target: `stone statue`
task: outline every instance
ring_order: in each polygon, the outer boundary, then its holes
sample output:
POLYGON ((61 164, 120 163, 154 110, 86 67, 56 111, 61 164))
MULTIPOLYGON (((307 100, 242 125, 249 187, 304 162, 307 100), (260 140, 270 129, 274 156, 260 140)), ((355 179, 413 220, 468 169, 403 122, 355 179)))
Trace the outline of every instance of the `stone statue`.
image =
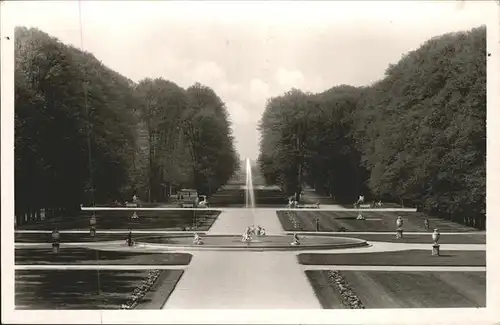
POLYGON ((129 247, 133 246, 134 243, 132 237, 132 233, 129 229, 129 232, 127 238, 127 243, 129 247))
POLYGON ((251 237, 252 231, 251 227, 247 227, 243 235, 242 236, 242 242, 248 242, 252 240, 252 235, 251 237))
POLYGON ((359 212, 357 218, 355 219, 360 220, 365 220, 365 217, 361 214, 363 213, 359 212))
POLYGON ((194 233, 194 237, 193 242, 194 245, 202 245, 203 243, 203 242, 199 235, 197 234, 199 233, 194 233))
POLYGON ((297 234, 295 233, 294 233, 292 242, 291 243, 292 246, 300 245, 299 238, 297 234))
POLYGON ((397 228, 402 228, 403 226, 404 221, 403 220, 401 216, 398 216, 397 221, 396 219, 396 224, 397 228))
POLYGON ((432 238, 434 246, 435 245, 437 245, 440 238, 440 234, 439 229, 436 228, 432 234, 432 238))

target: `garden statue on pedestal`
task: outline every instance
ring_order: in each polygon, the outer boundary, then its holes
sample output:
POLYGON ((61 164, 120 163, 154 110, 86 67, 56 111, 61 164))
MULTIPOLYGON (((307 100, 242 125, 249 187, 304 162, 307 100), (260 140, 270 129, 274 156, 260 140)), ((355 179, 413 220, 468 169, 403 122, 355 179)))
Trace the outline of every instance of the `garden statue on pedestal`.
POLYGON ((359 207, 360 205, 364 203, 364 195, 360 195, 358 199, 354 204, 355 207, 359 207))
POLYGON ((396 227, 397 225, 396 234, 396 239, 402 239, 403 237, 403 220, 401 216, 398 216, 397 220, 396 221, 396 227))
POLYGON ((295 246, 300 245, 299 238, 297 234, 295 233, 294 232, 293 238, 291 244, 293 246, 295 246))
POLYGON ((203 243, 203 242, 199 235, 197 234, 199 233, 194 233, 194 237, 193 242, 194 245, 202 245, 203 243))
POLYGON ((95 216, 92 216, 89 221, 90 225, 90 235, 91 237, 95 237, 96 233, 96 226, 97 220, 95 216))
POLYGON ((60 234, 57 228, 55 228, 52 233, 52 248, 54 253, 58 253, 59 252, 60 244, 60 234))
POLYGON ((129 232, 130 233, 128 233, 126 242, 129 247, 133 246, 134 244, 132 237, 132 233, 130 229, 129 232))
POLYGON ((439 256, 440 252, 440 246, 438 243, 438 242, 440 238, 440 234, 439 229, 434 229, 434 231, 432 235, 433 244, 432 255, 435 256, 439 256))
POLYGON ((136 211, 134 211, 131 217, 132 220, 136 220, 139 219, 138 215, 136 211))

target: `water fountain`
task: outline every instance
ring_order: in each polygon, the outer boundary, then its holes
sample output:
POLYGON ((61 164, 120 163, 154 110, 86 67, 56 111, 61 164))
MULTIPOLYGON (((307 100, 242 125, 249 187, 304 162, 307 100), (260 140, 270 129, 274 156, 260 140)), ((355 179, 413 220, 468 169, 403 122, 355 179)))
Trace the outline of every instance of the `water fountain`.
POLYGON ((252 213, 254 213, 255 205, 255 195, 253 185, 253 179, 251 167, 251 163, 249 158, 247 158, 246 161, 246 172, 245 193, 245 207, 248 208, 252 209, 252 213))
MULTIPOLYGON (((251 167, 251 163, 249 157, 246 160, 245 172, 246 170, 245 193, 245 208, 250 209, 252 216, 253 220, 255 216, 255 194, 253 186, 253 179, 251 167)), ((242 242, 251 242, 255 239, 251 234, 255 235, 254 226, 250 227, 247 227, 245 231, 242 236, 242 242)))

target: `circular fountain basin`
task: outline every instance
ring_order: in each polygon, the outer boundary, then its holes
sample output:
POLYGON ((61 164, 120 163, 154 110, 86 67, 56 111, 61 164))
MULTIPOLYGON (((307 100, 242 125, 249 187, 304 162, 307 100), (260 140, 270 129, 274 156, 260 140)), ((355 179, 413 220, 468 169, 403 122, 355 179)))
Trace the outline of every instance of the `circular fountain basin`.
POLYGON ((172 249, 193 250, 230 250, 253 251, 269 251, 322 250, 355 248, 369 246, 365 240, 354 238, 327 236, 299 236, 300 245, 293 246, 291 243, 293 239, 293 235, 274 235, 255 237, 249 242, 241 242, 242 235, 206 235, 200 236, 203 242, 200 246, 193 243, 193 236, 181 235, 169 235, 165 236, 156 236, 140 237, 136 238, 136 243, 139 244, 153 245, 155 247, 163 247, 172 249))

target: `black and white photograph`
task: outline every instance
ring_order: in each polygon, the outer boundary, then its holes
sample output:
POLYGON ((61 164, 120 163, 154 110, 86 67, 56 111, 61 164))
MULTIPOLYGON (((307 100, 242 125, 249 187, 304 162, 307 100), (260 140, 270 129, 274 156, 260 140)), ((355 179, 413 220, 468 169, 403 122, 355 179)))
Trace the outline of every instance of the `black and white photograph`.
POLYGON ((2 92, 2 309, 10 316, 2 322, 54 323, 173 322, 350 323, 487 322, 500 315, 491 309, 499 299, 494 261, 496 236, 494 191, 500 160, 493 145, 499 122, 493 107, 498 68, 498 1, 65 1, 1 1, 2 92))

